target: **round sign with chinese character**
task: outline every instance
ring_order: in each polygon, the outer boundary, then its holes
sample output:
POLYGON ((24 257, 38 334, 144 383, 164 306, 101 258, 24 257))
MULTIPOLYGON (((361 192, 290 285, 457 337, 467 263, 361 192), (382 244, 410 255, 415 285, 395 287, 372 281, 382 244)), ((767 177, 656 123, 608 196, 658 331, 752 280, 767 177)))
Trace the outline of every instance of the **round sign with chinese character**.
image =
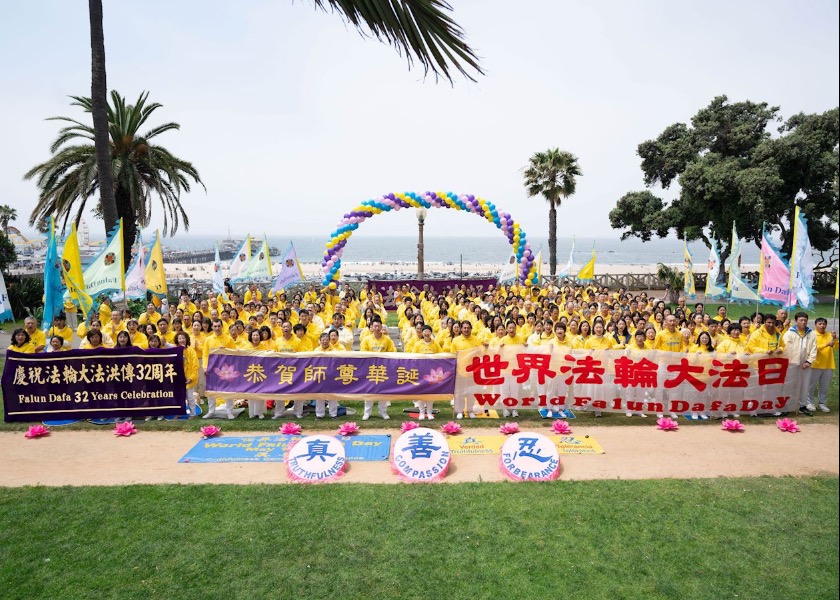
POLYGON ((560 473, 560 460, 557 446, 547 437, 538 433, 521 432, 508 437, 501 449, 501 458, 500 462, 502 473, 511 480, 518 481, 547 481, 557 479, 560 473))
POLYGON ((392 470, 405 482, 434 482, 441 481, 445 476, 450 464, 451 452, 446 438, 439 432, 431 429, 421 427, 410 430, 403 434, 396 440, 393 451, 392 470))
POLYGON ((311 435, 302 438, 288 450, 286 460, 287 474, 292 481, 303 483, 324 483, 336 480, 343 475, 346 465, 346 457, 343 444, 334 437, 323 435, 311 435))

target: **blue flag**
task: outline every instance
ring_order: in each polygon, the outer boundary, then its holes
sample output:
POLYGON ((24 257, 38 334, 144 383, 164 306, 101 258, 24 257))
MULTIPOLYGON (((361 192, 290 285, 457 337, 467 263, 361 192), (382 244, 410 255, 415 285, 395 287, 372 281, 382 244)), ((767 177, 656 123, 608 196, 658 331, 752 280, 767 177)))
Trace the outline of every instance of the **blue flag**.
POLYGON ((63 312, 63 298, 64 286, 62 282, 62 267, 57 249, 54 220, 51 216, 49 230, 48 245, 45 262, 44 287, 45 295, 42 327, 45 331, 52 327, 54 319, 57 315, 63 312))

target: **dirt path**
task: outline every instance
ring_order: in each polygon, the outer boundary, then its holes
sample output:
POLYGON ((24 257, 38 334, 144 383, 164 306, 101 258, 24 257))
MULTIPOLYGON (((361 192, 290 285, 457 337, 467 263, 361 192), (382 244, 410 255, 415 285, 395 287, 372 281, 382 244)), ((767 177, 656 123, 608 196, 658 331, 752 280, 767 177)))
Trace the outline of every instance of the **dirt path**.
MULTIPOLYGON (((840 429, 837 425, 813 424, 796 434, 783 433, 772 426, 754 426, 739 434, 727 433, 711 427, 685 427, 676 432, 658 432, 653 425, 642 427, 577 427, 574 434, 593 436, 607 453, 600 455, 562 455, 562 480, 676 478, 739 476, 840 474, 840 429)), ((21 432, 0 432, 0 486, 48 485, 112 485, 173 483, 188 484, 227 484, 288 483, 284 465, 277 463, 182 464, 177 462, 200 438, 196 433, 166 432, 142 432, 130 438, 117 438, 109 431, 58 431, 48 437, 36 440, 26 440, 21 432)), ((504 480, 498 468, 498 456, 455 456, 446 483, 504 480)), ((342 481, 346 483, 398 483, 387 462, 353 462, 342 481)), ((488 435, 488 429, 478 429, 464 432, 488 435)), ((550 433, 547 429, 534 428, 537 432, 550 433)), ((387 432, 365 430, 366 434, 387 432)))

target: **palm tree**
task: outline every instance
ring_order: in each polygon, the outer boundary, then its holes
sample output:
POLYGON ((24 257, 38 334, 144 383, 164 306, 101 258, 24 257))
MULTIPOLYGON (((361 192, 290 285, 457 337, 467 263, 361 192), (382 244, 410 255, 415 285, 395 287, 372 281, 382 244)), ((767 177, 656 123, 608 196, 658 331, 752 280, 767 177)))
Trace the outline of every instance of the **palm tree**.
POLYGON ((0 208, 0 226, 5 235, 8 236, 8 230, 9 222, 16 220, 17 216, 17 210, 7 205, 2 205, 0 208))
MULTIPOLYGON (((136 238, 138 225, 145 228, 151 219, 151 199, 155 194, 163 205, 164 235, 173 235, 182 223, 188 231, 189 219, 180 202, 180 193, 190 191, 190 180, 203 185, 197 171, 192 164, 175 156, 162 146, 154 145, 151 141, 162 133, 181 128, 177 123, 167 123, 153 128, 141 135, 138 130, 161 105, 157 103, 147 104, 148 92, 143 92, 134 105, 127 104, 119 93, 112 91, 108 109, 110 173, 113 178, 118 218, 124 219, 124 255, 130 258, 130 250, 136 238)), ((92 126, 67 117, 51 117, 70 124, 62 129, 51 147, 52 157, 24 174, 26 179, 35 178, 40 190, 39 200, 29 217, 31 226, 52 215, 65 227, 72 214, 77 225, 89 200, 100 188, 99 172, 92 126)), ((91 99, 74 96, 72 105, 91 113, 91 99)), ((105 209, 99 201, 94 208, 94 213, 103 214, 105 209)))
MULTIPOLYGON (((417 60, 427 74, 431 71, 434 75, 452 81, 451 66, 469 79, 476 80, 469 70, 483 74, 474 51, 464 40, 464 31, 446 12, 453 10, 445 0, 312 0, 320 10, 335 12, 346 19, 364 35, 368 34, 395 47, 399 54, 405 54, 409 67, 417 60)), ((89 0, 92 75, 91 80, 91 101, 96 159, 99 171, 103 173, 103 186, 99 203, 107 232, 111 231, 117 221, 119 210, 114 187, 109 185, 110 176, 106 168, 109 161, 108 121, 106 120, 107 92, 102 0, 89 0)))
POLYGON ((576 192, 576 177, 583 175, 576 158, 572 153, 555 148, 542 152, 537 152, 529 159, 529 164, 524 170, 525 183, 530 198, 541 194, 549 203, 549 235, 550 274, 553 278, 556 274, 557 259, 556 255, 557 243, 557 209, 561 204, 563 198, 567 198, 576 192))

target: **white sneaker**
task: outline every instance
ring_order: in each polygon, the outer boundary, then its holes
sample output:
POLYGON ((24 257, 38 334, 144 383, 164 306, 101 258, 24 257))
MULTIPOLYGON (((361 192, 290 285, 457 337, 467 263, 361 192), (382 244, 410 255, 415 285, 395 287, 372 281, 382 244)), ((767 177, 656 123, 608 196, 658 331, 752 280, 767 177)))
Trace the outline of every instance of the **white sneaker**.
POLYGON ((633 415, 633 413, 629 411, 627 412, 626 413, 626 417, 631 418, 633 415))
POLYGON ((425 413, 420 412, 418 416, 418 420, 425 420, 426 418, 426 417, 425 413))
POLYGON ((429 420, 434 420, 435 418, 433 414, 431 413, 429 413, 426 418, 429 420))
POLYGON ((519 414, 517 410, 513 410, 511 414, 512 414, 512 417, 517 418, 519 417, 519 414))
POLYGON ((816 410, 816 408, 813 403, 809 403, 805 406, 808 411, 815 412, 816 410))
POLYGON ((390 418, 390 416, 386 413, 380 413, 381 418, 384 420, 389 420, 390 418))
POLYGON ((272 420, 277 420, 281 418, 281 415, 279 414, 275 414, 272 416, 272 420))
POLYGON ((144 421, 148 422, 152 420, 153 418, 152 416, 148 416, 144 418, 144 421))
POLYGON ((227 419, 230 420, 236 419, 235 418, 235 416, 233 412, 229 412, 227 415, 227 419))
POLYGON ((215 416, 215 411, 211 411, 213 412, 208 412, 204 414, 202 418, 205 419, 211 418, 215 416))
POLYGON ((370 414, 364 414, 362 418, 363 421, 366 421, 370 419, 370 414))
MULTIPOLYGON (((295 414, 295 418, 298 419, 302 419, 302 414, 295 414)), ((320 416, 323 417, 323 415, 320 416)))
POLYGON ((507 409, 503 409, 502 414, 505 418, 510 416, 510 411, 507 409))
POLYGON ((657 413, 657 418, 663 418, 664 416, 664 414, 662 413, 657 413))
POLYGON ((459 420, 463 419, 463 413, 460 412, 456 414, 456 419, 459 420))
POLYGON ((829 408, 824 404, 819 404, 818 407, 819 410, 825 413, 827 413, 831 412, 829 408))
POLYGON ((476 417, 474 412, 469 412, 469 418, 471 419, 475 419, 476 417))

